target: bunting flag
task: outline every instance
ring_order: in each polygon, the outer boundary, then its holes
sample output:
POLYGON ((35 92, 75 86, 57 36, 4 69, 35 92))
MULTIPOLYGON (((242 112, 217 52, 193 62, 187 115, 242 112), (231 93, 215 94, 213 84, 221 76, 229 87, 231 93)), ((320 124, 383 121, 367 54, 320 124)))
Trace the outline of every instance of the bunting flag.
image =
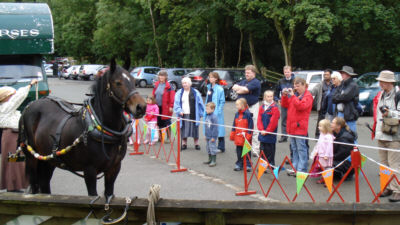
POLYGON ((305 181, 308 176, 308 173, 300 172, 296 172, 296 180, 297 190, 297 194, 299 194, 301 189, 302 189, 303 186, 305 181))
POLYGON ((163 128, 161 131, 161 136, 162 134, 161 138, 161 142, 164 143, 165 139, 166 132, 166 128, 163 128))
POLYGON ((171 126, 171 131, 173 136, 172 136, 173 138, 176 134, 176 123, 173 123, 171 126))
POLYGON ((329 192, 331 193, 332 190, 333 176, 334 169, 329 169, 322 172, 322 174, 323 178, 327 188, 328 188, 329 192))
POLYGON ((245 137, 245 142, 243 146, 242 153, 242 157, 241 155, 242 159, 247 153, 251 151, 251 146, 249 142, 248 142, 246 138, 245 137))
POLYGON ((151 128, 150 127, 151 135, 150 142, 153 142, 155 134, 155 129, 151 128))
POLYGON ((380 182, 381 192, 383 191, 385 186, 392 175, 393 173, 393 171, 389 168, 382 165, 380 165, 380 182))
MULTIPOLYGON (((276 178, 277 180, 278 178, 280 167, 280 166, 279 166, 275 168, 274 169, 273 171, 276 178)), ((284 168, 283 166, 282 168, 284 168)))
POLYGON ((264 160, 261 158, 260 157, 258 164, 259 165, 258 168, 258 172, 257 179, 258 177, 258 181, 264 173, 265 171, 268 167, 268 162, 264 160))
MULTIPOLYGON (((364 155, 361 155, 361 169, 363 167, 367 159, 364 155)), ((359 168, 359 173, 361 173, 361 171, 359 168)))

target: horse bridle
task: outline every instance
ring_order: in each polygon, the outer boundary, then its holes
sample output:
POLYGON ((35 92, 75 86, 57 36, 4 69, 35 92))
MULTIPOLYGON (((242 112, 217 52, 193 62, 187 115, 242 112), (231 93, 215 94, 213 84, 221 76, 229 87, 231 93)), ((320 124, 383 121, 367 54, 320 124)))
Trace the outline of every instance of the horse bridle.
POLYGON ((135 94, 136 94, 140 93, 136 90, 133 90, 130 92, 125 100, 122 100, 117 97, 111 89, 110 87, 110 83, 108 81, 107 83, 107 87, 106 89, 108 93, 108 95, 124 108, 126 103, 129 99, 129 98, 135 94))

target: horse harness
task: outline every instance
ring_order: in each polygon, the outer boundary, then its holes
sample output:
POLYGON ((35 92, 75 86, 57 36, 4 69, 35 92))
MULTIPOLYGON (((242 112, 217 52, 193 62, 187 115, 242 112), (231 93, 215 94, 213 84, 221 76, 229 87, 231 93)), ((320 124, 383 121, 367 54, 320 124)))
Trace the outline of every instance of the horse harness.
MULTIPOLYGON (((130 136, 132 133, 131 121, 124 117, 125 127, 122 131, 115 131, 104 126, 97 117, 91 102, 94 97, 85 100, 83 107, 81 109, 77 109, 71 104, 60 98, 52 96, 47 96, 46 98, 58 104, 59 107, 68 113, 61 121, 57 127, 55 135, 51 135, 53 142, 53 147, 52 154, 45 156, 40 155, 34 151, 32 147, 28 145, 22 144, 14 156, 9 156, 9 158, 18 157, 21 147, 26 147, 29 152, 37 159, 46 161, 51 159, 55 159, 69 151, 83 141, 86 146, 87 144, 87 137, 91 137, 95 141, 103 143, 112 144, 120 142, 122 138, 130 136), (85 127, 85 129, 81 135, 74 140, 73 144, 61 149, 59 149, 62 131, 65 125, 69 119, 75 116, 79 116, 80 114, 85 127)), ((131 92, 132 95, 136 93, 131 92)))

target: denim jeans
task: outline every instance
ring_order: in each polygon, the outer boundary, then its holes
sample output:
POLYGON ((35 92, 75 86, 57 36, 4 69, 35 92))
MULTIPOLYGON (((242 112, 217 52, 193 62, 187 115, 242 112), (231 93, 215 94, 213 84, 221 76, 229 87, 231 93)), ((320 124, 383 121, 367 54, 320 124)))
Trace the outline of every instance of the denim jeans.
POLYGON ((308 168, 308 147, 305 139, 291 137, 290 140, 290 145, 293 152, 293 156, 292 161, 293 165, 297 171, 303 172, 307 172, 308 168))

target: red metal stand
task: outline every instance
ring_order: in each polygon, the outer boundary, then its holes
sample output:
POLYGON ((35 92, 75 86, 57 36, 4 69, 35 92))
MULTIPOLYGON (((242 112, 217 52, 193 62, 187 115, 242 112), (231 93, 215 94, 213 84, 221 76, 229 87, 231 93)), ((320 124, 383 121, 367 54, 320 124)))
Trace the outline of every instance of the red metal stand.
POLYGON ((346 173, 342 178, 338 185, 334 188, 334 190, 331 194, 327 200, 328 203, 336 192, 338 193, 338 189, 347 177, 351 171, 352 170, 354 170, 355 176, 355 188, 356 202, 358 203, 360 202, 359 183, 359 172, 361 171, 371 191, 375 198, 377 200, 377 196, 374 191, 369 181, 366 176, 361 167, 361 154, 357 148, 358 147, 354 147, 353 151, 351 153, 351 166, 346 173))
MULTIPOLYGON (((254 194, 257 192, 255 191, 249 191, 248 189, 249 183, 247 181, 247 158, 248 156, 250 160, 250 158, 249 153, 247 153, 243 159, 243 164, 244 178, 245 190, 242 192, 238 192, 237 191, 236 196, 241 196, 254 194)), ((253 167, 252 169, 254 170, 253 167)), ((251 152, 250 153, 251 155, 251 152)))
POLYGON ((141 155, 145 153, 143 152, 139 152, 139 142, 140 140, 138 134, 139 134, 138 121, 139 120, 135 120, 135 131, 136 129, 135 136, 135 141, 133 145, 134 149, 134 152, 133 152, 128 155, 141 155))
POLYGON ((177 157, 176 163, 177 165, 177 169, 173 170, 170 171, 172 172, 182 172, 187 171, 187 168, 181 168, 180 165, 180 157, 181 147, 180 130, 180 121, 178 118, 177 122, 176 126, 177 126, 177 157))

